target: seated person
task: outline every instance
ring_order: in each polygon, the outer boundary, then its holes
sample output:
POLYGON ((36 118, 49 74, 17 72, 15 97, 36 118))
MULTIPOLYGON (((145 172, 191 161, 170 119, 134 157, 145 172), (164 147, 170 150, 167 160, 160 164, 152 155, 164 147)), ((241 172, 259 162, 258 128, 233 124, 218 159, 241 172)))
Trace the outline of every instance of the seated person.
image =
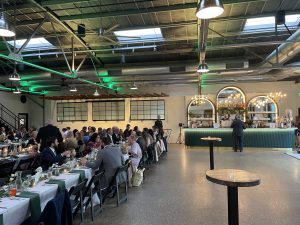
POLYGON ((20 141, 21 139, 24 140, 29 139, 29 134, 27 132, 25 127, 21 127, 19 131, 16 135, 16 136, 20 141))
POLYGON ((52 137, 46 140, 46 146, 44 150, 42 151, 41 156, 41 166, 43 170, 43 171, 48 170, 49 167, 56 163, 63 163, 63 162, 65 158, 70 156, 70 151, 64 151, 63 153, 59 154, 58 155, 55 149, 56 143, 55 144, 56 138, 52 137))
POLYGON ((72 155, 76 155, 75 150, 77 147, 78 149, 78 144, 76 139, 74 138, 73 133, 72 131, 67 131, 65 136, 64 149, 68 151, 71 151, 72 153, 72 155))
POLYGON ((35 137, 36 139, 37 133, 37 131, 32 131, 30 134, 30 138, 26 146, 27 147, 34 145, 38 145, 38 142, 37 144, 35 137))
POLYGON ((136 170, 139 164, 142 157, 142 151, 139 144, 136 141, 136 136, 132 135, 130 137, 129 135, 128 141, 129 147, 128 151, 131 158, 132 163, 133 171, 137 171, 136 170))
POLYGON ((13 130, 10 130, 8 133, 7 139, 11 141, 14 141, 15 137, 15 135, 13 130))
MULTIPOLYGON (((115 173, 118 168, 122 166, 123 162, 123 159, 121 150, 119 147, 115 147, 111 145, 110 137, 106 136, 102 138, 101 142, 103 149, 97 152, 96 160, 92 162, 88 162, 87 158, 83 157, 81 160, 81 165, 91 168, 95 170, 99 169, 100 171, 105 170, 106 185, 110 185, 109 184, 115 173)), ((127 178, 123 177, 121 178, 125 179, 127 178)))

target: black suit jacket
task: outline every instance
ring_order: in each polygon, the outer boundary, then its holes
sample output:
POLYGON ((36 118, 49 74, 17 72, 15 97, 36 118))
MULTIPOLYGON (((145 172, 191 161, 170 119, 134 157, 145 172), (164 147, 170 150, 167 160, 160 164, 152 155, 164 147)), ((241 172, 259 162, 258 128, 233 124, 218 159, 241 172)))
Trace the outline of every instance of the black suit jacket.
POLYGON ((37 135, 36 140, 37 142, 41 144, 40 151, 44 149, 46 146, 46 140, 51 137, 57 138, 58 142, 62 142, 63 140, 62 135, 58 128, 56 126, 50 125, 46 125, 48 126, 42 127, 40 128, 37 135))
POLYGON ((143 154, 147 149, 146 143, 143 137, 139 136, 141 137, 138 137, 137 141, 136 141, 139 145, 142 151, 143 154))
POLYGON ((59 163, 61 162, 66 158, 61 155, 62 154, 57 154, 55 155, 52 150, 48 147, 41 152, 41 166, 43 170, 43 171, 48 170, 49 167, 56 163, 59 163))
POLYGON ((234 121, 233 119, 233 122, 231 126, 233 129, 232 135, 233 134, 235 136, 243 136, 243 130, 246 129, 244 122, 239 119, 235 119, 234 121))
POLYGON ((120 140, 121 140, 121 136, 119 135, 117 136, 114 132, 112 136, 113 142, 115 144, 119 144, 120 140))

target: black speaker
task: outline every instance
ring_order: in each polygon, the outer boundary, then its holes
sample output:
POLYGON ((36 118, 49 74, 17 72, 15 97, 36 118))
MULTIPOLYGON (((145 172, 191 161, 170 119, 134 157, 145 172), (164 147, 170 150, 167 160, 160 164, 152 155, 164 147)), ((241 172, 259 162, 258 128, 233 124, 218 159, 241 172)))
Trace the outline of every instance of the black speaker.
POLYGON ((25 95, 21 95, 20 98, 21 103, 25 104, 27 101, 27 99, 25 95))
POLYGON ((81 37, 85 37, 86 31, 85 25, 83 24, 78 24, 78 35, 81 37))
POLYGON ((281 25, 285 24, 285 11, 283 10, 279 10, 276 14, 275 21, 276 19, 276 23, 277 25, 281 25))

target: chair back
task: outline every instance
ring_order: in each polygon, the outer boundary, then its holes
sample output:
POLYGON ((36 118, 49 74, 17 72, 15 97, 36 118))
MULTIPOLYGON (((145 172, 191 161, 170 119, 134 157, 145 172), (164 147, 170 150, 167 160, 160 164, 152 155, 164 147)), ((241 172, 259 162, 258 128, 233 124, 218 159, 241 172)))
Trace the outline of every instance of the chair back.
POLYGON ((70 195, 75 195, 76 197, 79 196, 79 195, 81 191, 81 194, 84 189, 87 182, 87 179, 85 179, 85 180, 75 186, 72 187, 69 191, 69 195, 72 196, 70 195))
POLYGON ((15 163, 15 161, 8 161, 10 162, 1 163, 0 166, 0 177, 5 177, 10 176, 11 172, 12 173, 15 163))
POLYGON ((21 159, 19 162, 15 170, 13 171, 18 171, 29 170, 31 166, 33 161, 34 161, 34 157, 29 157, 31 158, 21 159))

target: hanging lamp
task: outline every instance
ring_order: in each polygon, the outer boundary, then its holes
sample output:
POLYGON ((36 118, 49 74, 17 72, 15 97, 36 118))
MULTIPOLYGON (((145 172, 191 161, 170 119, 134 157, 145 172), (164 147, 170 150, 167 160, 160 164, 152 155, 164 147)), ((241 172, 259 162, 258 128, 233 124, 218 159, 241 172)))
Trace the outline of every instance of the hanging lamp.
POLYGON ((222 6, 221 0, 201 0, 198 5, 197 7, 196 16, 200 19, 209 19, 217 17, 221 15, 224 11, 223 4, 222 6))
POLYGON ((200 63, 197 69, 197 72, 201 73, 205 73, 209 72, 209 69, 207 63, 200 63))

